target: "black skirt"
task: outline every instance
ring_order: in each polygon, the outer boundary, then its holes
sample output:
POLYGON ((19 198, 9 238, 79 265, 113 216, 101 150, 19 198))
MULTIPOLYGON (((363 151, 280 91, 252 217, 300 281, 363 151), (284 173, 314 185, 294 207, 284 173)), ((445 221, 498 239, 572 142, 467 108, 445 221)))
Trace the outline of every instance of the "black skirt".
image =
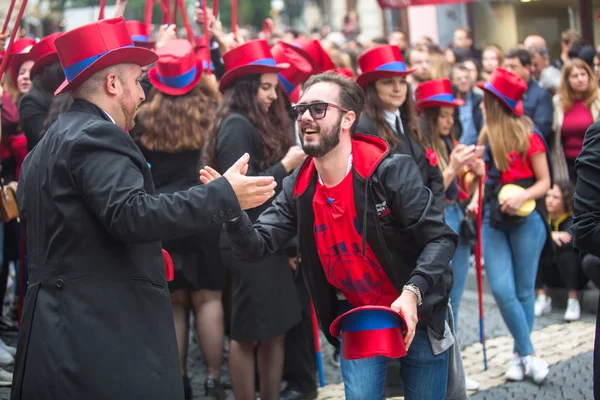
POLYGON ((182 252, 168 248, 170 246, 165 246, 173 261, 174 271, 174 280, 169 283, 169 290, 172 292, 181 289, 185 289, 189 291, 207 290, 222 291, 225 285, 225 270, 219 252, 201 245, 193 252, 182 252))
POLYGON ((293 278, 293 273, 289 265, 286 253, 282 251, 272 255, 258 263, 247 263, 238 261, 234 258, 230 249, 222 247, 223 264, 232 271, 232 305, 231 338, 240 341, 252 341, 265 339, 284 334, 301 320, 301 309, 293 278))

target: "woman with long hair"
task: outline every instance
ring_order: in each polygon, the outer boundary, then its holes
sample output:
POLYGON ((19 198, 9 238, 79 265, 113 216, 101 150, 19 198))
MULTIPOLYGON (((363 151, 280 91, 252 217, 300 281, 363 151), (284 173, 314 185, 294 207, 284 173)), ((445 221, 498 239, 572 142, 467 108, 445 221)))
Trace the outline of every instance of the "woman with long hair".
MULTIPOLYGON (((276 101, 282 94, 277 73, 290 65, 276 64, 265 40, 254 40, 236 48, 223 55, 226 71, 219 84, 224 98, 216 113, 206 145, 206 165, 213 165, 222 174, 244 153, 251 155, 247 175, 273 175, 281 190, 283 179, 303 162, 305 154, 296 144, 292 122, 283 103, 276 101)), ((234 259, 227 236, 221 235, 221 248, 224 264, 232 272, 232 296, 231 341, 229 360, 229 370, 236 399, 255 399, 255 360, 257 360, 261 400, 278 399, 284 359, 284 334, 301 320, 300 307, 286 253, 281 251, 270 256, 262 262, 249 264, 234 259)), ((246 211, 252 220, 256 220, 262 211, 268 207, 268 202, 263 206, 246 211)))
POLYGON ((561 81, 557 94, 553 97, 554 113, 552 147, 552 157, 554 176, 556 180, 568 180, 576 182, 575 161, 582 149, 584 136, 589 126, 600 119, 600 99, 597 80, 591 69, 585 61, 575 58, 563 65, 561 81))
POLYGON ((44 123, 54 97, 54 93, 59 86, 63 83, 65 76, 54 45, 54 40, 62 34, 58 32, 49 35, 33 46, 30 52, 34 62, 30 72, 32 84, 32 89, 21 100, 19 104, 20 123, 27 139, 27 146, 29 151, 35 146, 45 132, 44 123))
MULTIPOLYGON (((444 211, 446 222, 460 237, 451 263, 454 276, 454 281, 450 296, 450 302, 454 315, 454 327, 458 332, 459 307, 467 282, 469 267, 469 260, 471 249, 472 231, 467 232, 471 226, 465 217, 464 210, 474 187, 475 177, 485 176, 485 165, 481 157, 478 146, 458 144, 454 134, 454 109, 464 104, 464 100, 453 97, 451 84, 448 78, 425 82, 418 86, 415 93, 417 109, 420 113, 423 131, 427 133, 438 161, 438 165, 443 177, 446 201, 444 211)), ((479 382, 466 377, 466 386, 468 390, 478 390, 479 382)))
MULTIPOLYGON (((483 253, 488 281, 504 320, 514 339, 514 357, 505 375, 507 379, 517 381, 523 380, 525 376, 531 376, 536 383, 541 383, 548 374, 548 364, 536 355, 531 339, 534 319, 535 283, 539 260, 546 238, 546 228, 543 216, 541 201, 550 187, 550 175, 545 144, 542 137, 535 133, 533 123, 529 118, 523 115, 522 97, 527 88, 526 81, 502 68, 497 68, 486 83, 478 85, 484 90, 483 112, 486 123, 479 138, 479 144, 487 146, 485 157, 488 173, 484 188, 483 233, 483 253)), ((478 212, 478 195, 475 195, 467 210, 471 213, 478 212)))
MULTIPOLYGON (((186 40, 176 38, 157 50, 160 59, 147 75, 153 86, 148 99, 139 109, 136 118, 138 123, 132 134, 149 164, 156 190, 160 193, 173 193, 199 184, 198 173, 203 147, 221 97, 213 75, 203 75, 202 61, 196 60, 192 45, 186 40)), ((212 399, 225 399, 225 393, 220 381, 224 335, 224 324, 223 307, 221 298, 225 280, 225 273, 221 265, 220 253, 214 251, 218 246, 218 227, 200 235, 172 240, 162 244, 170 254, 174 262, 175 278, 169 284, 182 375, 186 398, 192 398, 191 386, 187 374, 187 364, 190 312, 193 311, 197 337, 207 369, 207 378, 205 382, 205 395, 212 399)))
POLYGON ((568 292, 568 301, 564 316, 564 321, 575 321, 580 319, 581 311, 577 293, 584 288, 588 281, 582 267, 583 263, 590 264, 590 260, 598 260, 595 256, 587 254, 583 258, 573 249, 571 227, 573 223, 573 206, 575 190, 574 184, 569 181, 557 181, 545 196, 545 206, 548 213, 547 221, 550 228, 548 233, 551 237, 546 241, 551 245, 546 248, 540 261, 538 279, 539 287, 536 291, 535 316, 551 312, 551 298, 546 295, 546 287, 559 288, 566 288, 568 292))
POLYGON ((503 53, 502 49, 498 46, 492 44, 485 47, 482 54, 482 66, 481 77, 486 81, 491 75, 491 74, 497 67, 502 65, 504 60, 503 53))
POLYGON ((407 70, 398 46, 383 45, 375 48, 363 54, 359 59, 362 74, 358 77, 357 82, 365 92, 365 106, 357 127, 357 132, 379 136, 387 141, 393 152, 410 155, 415 161, 419 167, 425 184, 433 193, 436 206, 442 210, 444 206, 444 189, 442 176, 437 166, 438 161, 428 139, 422 132, 415 112, 413 99, 406 78, 413 70, 407 70), (379 68, 385 64, 387 68, 379 68))

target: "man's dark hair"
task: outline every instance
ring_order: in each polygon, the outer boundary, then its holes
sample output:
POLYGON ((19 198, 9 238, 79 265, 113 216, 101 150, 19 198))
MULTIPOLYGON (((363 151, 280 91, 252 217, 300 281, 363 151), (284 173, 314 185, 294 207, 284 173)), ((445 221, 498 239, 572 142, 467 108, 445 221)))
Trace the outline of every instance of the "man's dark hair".
POLYGON ((387 38, 383 37, 377 37, 373 39, 372 38, 372 42, 380 45, 386 45, 389 43, 387 38))
POLYGON ((457 62, 451 66, 450 75, 450 79, 452 79, 454 74, 454 71, 457 70, 468 73, 471 71, 461 62, 457 62))
POLYGON ((524 67, 530 66, 532 62, 531 59, 531 55, 529 51, 525 49, 516 48, 510 50, 506 53, 504 58, 507 59, 513 59, 517 58, 524 67))
POLYGON ((351 133, 354 133, 360 117, 365 101, 364 92, 358 84, 349 78, 330 72, 320 74, 311 76, 303 85, 303 91, 307 91, 312 86, 319 83, 330 83, 340 87, 339 100, 340 106, 348 110, 353 111, 356 115, 356 119, 351 128, 351 133))

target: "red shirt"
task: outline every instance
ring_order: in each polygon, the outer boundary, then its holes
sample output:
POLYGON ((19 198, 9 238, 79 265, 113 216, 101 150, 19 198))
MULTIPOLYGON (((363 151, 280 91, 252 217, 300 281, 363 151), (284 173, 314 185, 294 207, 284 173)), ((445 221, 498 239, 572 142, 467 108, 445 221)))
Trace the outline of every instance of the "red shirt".
POLYGON ((582 149, 585 133, 590 125, 594 124, 594 120, 590 110, 583 101, 577 101, 570 110, 565 113, 563 124, 561 130, 561 138, 566 159, 576 159, 582 149))
POLYGON ((333 286, 340 290, 345 296, 349 303, 356 307, 367 305, 379 305, 389 307, 400 295, 385 273, 370 246, 366 245, 365 254, 362 254, 362 236, 357 230, 359 225, 354 202, 353 181, 353 173, 349 172, 341 183, 334 187, 328 188, 318 182, 313 200, 313 207, 315 219, 314 232, 317 250, 328 281, 333 286))
POLYGON ((530 141, 529 148, 524 159, 517 151, 510 152, 508 156, 510 160, 509 167, 506 171, 502 172, 499 183, 502 185, 524 179, 535 177, 531 162, 531 157, 538 153, 545 152, 546 150, 543 140, 536 134, 532 133, 530 136, 530 141))
POLYGON ((27 148, 27 140, 23 132, 18 134, 12 134, 7 136, 3 136, 0 142, 0 159, 7 159, 14 156, 16 165, 15 176, 15 180, 18 181, 23 161, 28 153, 27 148))

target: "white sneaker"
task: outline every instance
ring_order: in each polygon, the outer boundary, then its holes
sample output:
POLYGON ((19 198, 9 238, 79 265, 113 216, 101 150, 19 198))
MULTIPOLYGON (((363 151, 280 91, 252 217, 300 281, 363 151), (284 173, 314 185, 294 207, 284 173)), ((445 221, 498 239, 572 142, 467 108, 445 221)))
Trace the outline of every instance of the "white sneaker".
POLYGON ((3 348, 10 354, 14 357, 16 356, 16 351, 18 350, 14 347, 7 345, 1 338, 0 341, 0 347, 3 348))
POLYGON ((14 358, 7 350, 0 346, 0 367, 2 367, 10 365, 14 363, 14 358))
POLYGON ((10 387, 12 383, 13 378, 13 374, 10 372, 0 369, 0 387, 10 387))
POLYGON ((472 379, 465 375, 465 383, 467 391, 475 391, 479 390, 480 386, 480 383, 477 381, 472 379))
POLYGON ((525 374, 533 379, 534 383, 540 384, 544 381, 547 376, 549 372, 549 368, 547 362, 536 356, 527 356, 523 358, 523 363, 525 370, 525 374))
POLYGON ((508 369, 505 374, 505 379, 513 381, 521 381, 524 379, 525 371, 522 360, 524 359, 516 353, 514 353, 512 361, 508 369))
POLYGON ((573 299, 569 298, 567 308, 564 315, 564 320, 567 321, 576 321, 580 319, 581 315, 581 310, 579 301, 577 299, 573 299))
POLYGON ((550 297, 548 297, 544 294, 539 294, 536 299, 534 309, 535 307, 535 317, 539 317, 544 314, 549 314, 552 310, 552 301, 550 297))

